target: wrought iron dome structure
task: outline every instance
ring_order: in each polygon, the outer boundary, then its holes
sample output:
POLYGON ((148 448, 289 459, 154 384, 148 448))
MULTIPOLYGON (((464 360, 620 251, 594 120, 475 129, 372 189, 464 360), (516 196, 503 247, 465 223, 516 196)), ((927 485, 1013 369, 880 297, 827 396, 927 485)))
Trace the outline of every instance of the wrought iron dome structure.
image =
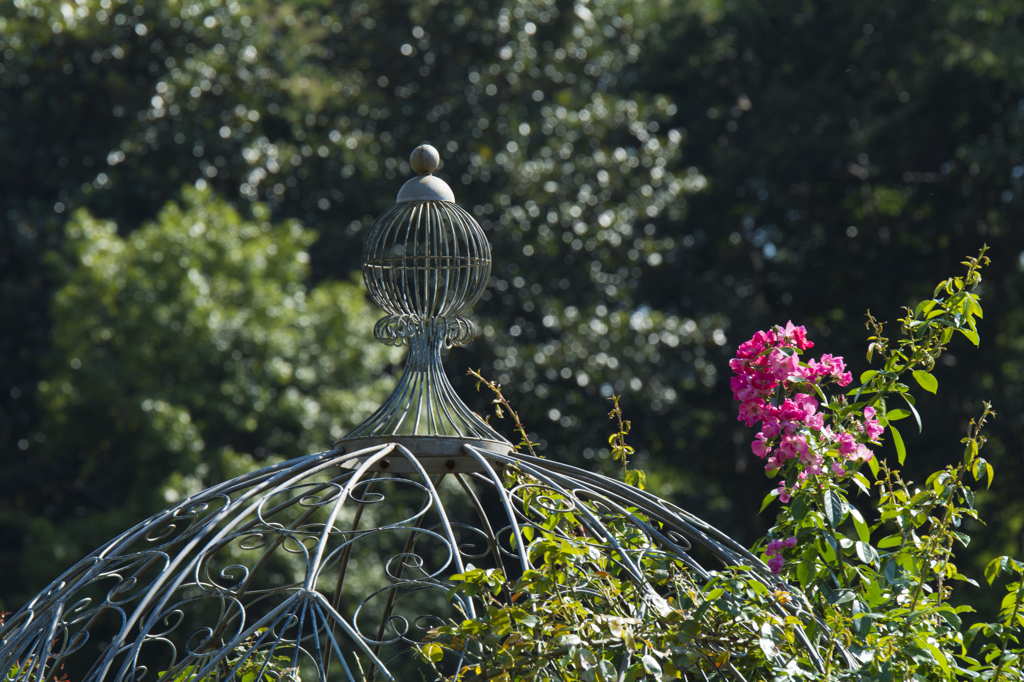
POLYGON ((660 598, 640 568, 643 557, 660 552, 683 562, 697 578, 709 576, 699 560, 729 565, 745 564, 767 584, 777 584, 764 565, 739 544, 684 510, 649 493, 597 473, 520 453, 462 403, 443 374, 441 346, 468 344, 475 328, 464 316, 488 282, 491 258, 484 232, 470 214, 457 206, 449 186, 432 174, 440 161, 436 150, 426 144, 414 150, 410 162, 417 175, 400 190, 397 203, 373 224, 363 251, 363 271, 371 297, 388 313, 375 328, 381 342, 410 345, 405 371, 392 394, 372 416, 326 451, 282 462, 214 486, 138 524, 82 559, 7 620, 0 632, 0 671, 7 680, 30 680, 135 681, 263 679, 271 660, 308 680, 368 681, 409 677, 417 661, 415 646, 433 626, 475 616, 478 603, 452 592, 450 577, 469 566, 501 568, 512 577, 532 567, 528 528, 540 526, 551 512, 572 510, 596 550, 605 554, 656 604, 660 598), (612 527, 630 526, 630 546, 617 543, 612 527))

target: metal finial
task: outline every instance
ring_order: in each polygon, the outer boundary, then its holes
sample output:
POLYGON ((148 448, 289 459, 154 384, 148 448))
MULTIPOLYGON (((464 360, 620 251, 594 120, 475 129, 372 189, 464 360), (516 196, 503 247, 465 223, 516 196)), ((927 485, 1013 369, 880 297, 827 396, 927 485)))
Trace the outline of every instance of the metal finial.
POLYGON ((424 144, 414 149, 410 156, 410 165, 414 173, 420 175, 431 174, 436 170, 440 162, 440 155, 436 148, 428 144, 424 144))
POLYGON ((411 179, 401 188, 397 198, 397 202, 416 201, 436 201, 455 202, 454 194, 449 186, 441 179, 431 175, 437 168, 440 162, 440 155, 436 148, 428 144, 424 144, 417 147, 410 156, 410 165, 412 169, 418 176, 411 179))
POLYGON ((408 181, 399 192, 396 205, 380 216, 371 227, 362 251, 363 276, 372 299, 388 313, 375 327, 376 339, 388 345, 409 345, 410 349, 401 381, 383 405, 370 418, 338 442, 349 449, 399 441, 420 455, 458 455, 467 441, 501 452, 508 452, 512 446, 477 416, 459 398, 445 376, 440 357, 441 347, 466 346, 475 335, 475 325, 465 315, 482 294, 490 278, 491 260, 490 247, 479 223, 454 202, 454 195, 444 181, 430 174, 439 166, 440 156, 434 146, 420 145, 410 156, 410 167, 420 175, 408 181))

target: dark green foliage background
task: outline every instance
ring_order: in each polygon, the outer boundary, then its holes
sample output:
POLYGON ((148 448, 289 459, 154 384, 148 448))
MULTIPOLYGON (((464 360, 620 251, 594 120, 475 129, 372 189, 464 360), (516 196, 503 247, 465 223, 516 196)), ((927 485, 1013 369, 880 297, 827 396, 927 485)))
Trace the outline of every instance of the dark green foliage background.
MULTIPOLYGON (((81 307, 54 305, 84 265, 65 228, 69 220, 112 220, 126 238, 155 219, 169 201, 223 215, 219 196, 235 206, 242 222, 278 224, 282 247, 295 244, 283 222, 294 218, 316 233, 309 270, 271 268, 282 287, 298 271, 312 291, 352 277, 362 236, 407 176, 410 148, 428 139, 443 152, 442 170, 461 205, 475 212, 495 247, 494 281, 476 310, 483 332, 473 346, 450 354, 449 369, 462 394, 481 412, 487 403, 461 375, 470 365, 499 380, 548 456, 607 469, 607 396, 619 392, 652 487, 748 543, 768 525, 756 512, 769 485, 747 445, 753 434, 735 422, 727 359, 755 330, 790 320, 807 325, 818 351, 845 355, 855 373, 865 370, 863 312, 891 320, 987 242, 994 263, 985 273, 981 351, 961 342, 936 371, 940 397, 920 401, 926 434, 906 434, 913 470, 930 471, 955 458, 968 419, 990 398, 1000 414, 991 427, 988 455, 1003 482, 986 497, 978 561, 994 553, 1022 553, 1024 506, 1014 484, 1024 476, 1022 453, 1024 350, 1024 248, 1021 128, 1024 111, 1024 4, 1015 2, 953 0, 826 3, 794 0, 680 3, 527 1, 519 2, 142 1, 90 0, 64 9, 57 1, 0 3, 0 608, 13 609, 87 549, 66 540, 75 528, 124 529, 167 503, 158 490, 210 484, 238 463, 224 448, 203 450, 204 469, 190 457, 166 459, 167 468, 139 476, 138 452, 171 447, 148 431, 144 442, 119 431, 116 463, 97 432, 111 389, 68 368, 94 350, 81 307), (92 410, 64 411, 39 387, 67 376, 92 410), (114 490, 99 499, 82 491, 114 490)), ((233 446, 258 461, 330 444, 330 429, 352 424, 373 403, 367 395, 319 421, 305 437, 302 416, 260 416, 259 428, 247 428, 246 417, 197 421, 199 442, 233 446)), ((186 409, 228 414, 235 396, 208 391, 179 345, 172 355, 116 373, 120 393, 172 394, 186 409)), ((370 360, 318 373, 298 391, 315 398, 322 385, 369 383, 395 359, 373 350, 365 325, 355 325, 370 360)), ((274 382, 246 368, 267 350, 238 340, 243 376, 256 394, 274 382)), ((254 335, 275 331, 272 318, 249 321, 254 335)), ((160 274, 140 269, 140 286, 155 286, 160 274)), ((315 325, 338 325, 322 308, 315 325)), ((369 307, 345 303, 344 314, 353 315, 369 307)))

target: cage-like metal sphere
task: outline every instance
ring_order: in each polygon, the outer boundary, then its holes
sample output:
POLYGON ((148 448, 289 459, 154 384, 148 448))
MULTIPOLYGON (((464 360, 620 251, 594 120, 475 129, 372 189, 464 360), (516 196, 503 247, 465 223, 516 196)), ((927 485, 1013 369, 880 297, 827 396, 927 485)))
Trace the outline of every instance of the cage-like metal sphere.
POLYGON ((432 322, 443 320, 448 330, 446 342, 462 345, 472 339, 472 324, 461 317, 482 294, 490 277, 491 255, 488 242, 481 227, 469 213, 454 203, 450 189, 443 181, 430 175, 437 165, 436 149, 424 144, 413 152, 412 165, 422 175, 409 181, 400 193, 398 202, 375 221, 364 244, 362 255, 362 267, 365 281, 372 299, 390 315, 378 324, 378 338, 388 343, 401 343, 408 334, 428 328, 432 322))
POLYGON ((480 297, 490 276, 491 262, 490 249, 482 229, 468 212, 453 203, 444 201, 409 202, 400 202, 380 216, 373 226, 364 245, 362 260, 364 277, 370 294, 375 302, 390 314, 413 316, 423 320, 461 315, 480 297))

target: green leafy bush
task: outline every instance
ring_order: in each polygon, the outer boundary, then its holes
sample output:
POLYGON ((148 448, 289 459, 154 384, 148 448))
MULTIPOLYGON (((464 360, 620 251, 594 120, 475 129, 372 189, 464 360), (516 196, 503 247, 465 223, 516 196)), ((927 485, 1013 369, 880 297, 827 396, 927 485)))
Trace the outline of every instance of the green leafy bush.
MULTIPOLYGON (((970 542, 961 520, 978 517, 972 485, 993 482, 994 470, 979 454, 986 440, 981 430, 994 413, 988 405, 965 434, 963 458, 928 477, 923 488, 906 481, 897 465, 878 460, 872 451, 888 428, 902 464, 907 453, 893 422, 913 416, 921 426, 906 377, 933 394, 938 384, 929 371, 957 332, 979 344, 974 318, 983 315, 979 297, 972 291, 987 260, 983 253, 965 262, 967 274, 943 281, 933 296, 905 314, 897 343, 882 336, 882 325, 869 315, 869 358, 880 360, 880 368, 862 373, 860 387, 828 396, 822 387, 852 383, 841 357, 802 361, 800 355, 814 344, 793 324, 760 333, 739 349, 733 386, 741 405, 741 420, 765 425, 752 446, 771 476, 782 479, 763 504, 781 503, 774 526, 758 547, 766 564, 725 567, 704 580, 677 556, 651 546, 626 523, 611 525, 616 551, 594 551, 600 543, 587 536, 574 511, 552 510, 542 528, 524 535, 534 569, 511 581, 499 571, 473 568, 455 577, 456 591, 484 602, 477 617, 436 629, 420 653, 441 674, 446 650, 464 657, 451 679, 626 681, 644 679, 806 679, 893 680, 1022 679, 1019 638, 1024 629, 1024 563, 1005 556, 991 561, 984 575, 991 585, 1002 573, 1011 576, 997 621, 965 626, 963 615, 974 609, 949 602, 957 581, 978 585, 954 565, 954 547, 970 542), (643 580, 629 572, 627 556, 643 569, 643 580)), ((611 439, 629 481, 640 486, 643 479, 627 467, 626 424, 615 402, 616 432, 611 439)), ((506 471, 509 486, 529 486, 520 471, 506 471)))

